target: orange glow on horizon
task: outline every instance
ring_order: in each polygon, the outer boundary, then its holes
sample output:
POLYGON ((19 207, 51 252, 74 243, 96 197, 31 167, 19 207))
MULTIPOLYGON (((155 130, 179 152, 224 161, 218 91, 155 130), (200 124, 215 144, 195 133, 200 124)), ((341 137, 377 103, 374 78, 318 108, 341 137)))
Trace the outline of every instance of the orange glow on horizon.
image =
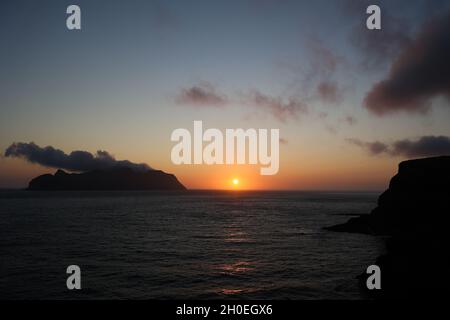
MULTIPOLYGON (((246 165, 225 165, 175 166, 170 163, 156 163, 154 167, 175 175, 181 183, 189 189, 232 190, 240 191, 249 190, 370 190, 381 191, 385 189, 390 179, 397 171, 398 159, 380 159, 372 157, 355 156, 350 153, 345 153, 329 157, 314 157, 305 152, 303 159, 299 160, 289 157, 282 158, 279 174, 266 176, 261 175, 258 166, 246 165), (238 183, 234 183, 235 178, 238 183)), ((48 168, 26 162, 20 159, 0 158, 0 188, 25 188, 31 179, 41 174, 57 172, 55 168, 48 168)), ((142 160, 151 163, 155 161, 149 160, 142 160)))

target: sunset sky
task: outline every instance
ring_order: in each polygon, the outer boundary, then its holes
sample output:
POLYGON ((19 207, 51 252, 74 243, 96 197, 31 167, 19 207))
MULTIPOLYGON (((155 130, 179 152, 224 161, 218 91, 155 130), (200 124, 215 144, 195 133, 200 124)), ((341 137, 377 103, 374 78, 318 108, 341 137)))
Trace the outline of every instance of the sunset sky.
POLYGON ((450 1, 291 1, 287 0, 195 1, 15 1, 0 2, 0 188, 24 187, 35 175, 57 171, 16 157, 4 157, 5 150, 14 142, 34 143, 41 147, 51 146, 65 152, 106 150, 117 159, 141 163, 172 173, 188 188, 213 189, 233 188, 233 179, 238 178, 240 189, 363 190, 383 190, 396 170, 398 162, 406 159, 450 153, 450 1), (173 165, 170 158, 172 130, 179 128, 193 129, 193 120, 202 120, 205 128, 279 128, 281 137, 279 174, 272 176, 260 176, 259 165, 173 165), (65 27, 66 9, 69 4, 79 4, 82 14, 82 31, 70 31, 65 27), (382 30, 367 30, 365 9, 370 4, 378 4, 382 10, 382 30))

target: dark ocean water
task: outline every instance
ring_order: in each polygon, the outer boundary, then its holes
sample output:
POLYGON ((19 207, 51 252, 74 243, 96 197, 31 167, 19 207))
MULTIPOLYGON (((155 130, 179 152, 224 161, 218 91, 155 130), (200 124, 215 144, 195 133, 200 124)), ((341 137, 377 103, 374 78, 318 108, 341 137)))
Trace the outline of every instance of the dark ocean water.
POLYGON ((363 299, 355 278, 383 251, 383 239, 365 235, 328 232, 320 228, 346 221, 349 214, 367 213, 375 206, 378 193, 260 192, 192 191, 182 192, 53 192, 0 191, 0 298, 5 299, 196 299, 230 298, 271 299, 363 299), (82 277, 82 291, 69 291, 66 287, 66 267, 73 264, 80 265, 82 277))

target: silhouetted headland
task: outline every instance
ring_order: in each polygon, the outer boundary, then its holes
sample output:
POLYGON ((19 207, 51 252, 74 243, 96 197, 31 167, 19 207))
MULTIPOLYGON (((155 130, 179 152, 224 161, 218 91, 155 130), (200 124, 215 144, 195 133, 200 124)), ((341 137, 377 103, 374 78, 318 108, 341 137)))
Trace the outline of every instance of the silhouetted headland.
POLYGON ((159 170, 150 170, 140 171, 124 167, 105 170, 97 170, 81 173, 67 173, 62 170, 58 170, 54 175, 48 174, 42 175, 31 180, 27 190, 184 190, 186 189, 173 174, 168 174, 159 170))
MULTIPOLYGON (((391 180, 388 189, 378 197, 378 205, 370 214, 352 218, 347 223, 325 228, 332 231, 353 232, 377 235, 389 235, 387 242, 387 253, 379 257, 375 263, 381 268, 381 290, 373 290, 369 292, 379 298, 410 297, 434 297, 447 291, 450 284, 447 274, 450 266, 450 234, 449 230, 450 202, 450 156, 445 156, 405 161, 400 163, 398 172, 391 180)), ((359 277, 364 288, 367 276, 365 272, 359 277)))

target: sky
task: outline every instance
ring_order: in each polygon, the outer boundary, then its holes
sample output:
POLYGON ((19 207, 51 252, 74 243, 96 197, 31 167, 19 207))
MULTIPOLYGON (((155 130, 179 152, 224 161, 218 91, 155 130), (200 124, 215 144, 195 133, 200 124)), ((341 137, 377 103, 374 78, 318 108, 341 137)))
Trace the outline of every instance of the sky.
POLYGON ((50 146, 66 155, 78 150, 95 155, 98 150, 107 151, 107 159, 126 160, 175 174, 183 184, 192 189, 233 189, 232 180, 238 178, 242 189, 355 190, 384 190, 401 160, 430 156, 450 154, 450 1, 403 0, 391 1, 292 1, 288 0, 128 1, 15 1, 1 1, 0 13, 0 188, 21 188, 36 175, 55 172, 56 166, 18 150, 17 142, 27 150, 50 146), (280 168, 277 175, 261 177, 258 165, 176 165, 172 163, 170 134, 177 128, 193 129, 193 120, 202 120, 204 128, 276 128, 280 130, 280 168), (72 4, 80 5, 82 30, 66 29, 66 7, 72 4), (368 30, 366 8, 371 3, 381 7, 381 30, 368 30))

